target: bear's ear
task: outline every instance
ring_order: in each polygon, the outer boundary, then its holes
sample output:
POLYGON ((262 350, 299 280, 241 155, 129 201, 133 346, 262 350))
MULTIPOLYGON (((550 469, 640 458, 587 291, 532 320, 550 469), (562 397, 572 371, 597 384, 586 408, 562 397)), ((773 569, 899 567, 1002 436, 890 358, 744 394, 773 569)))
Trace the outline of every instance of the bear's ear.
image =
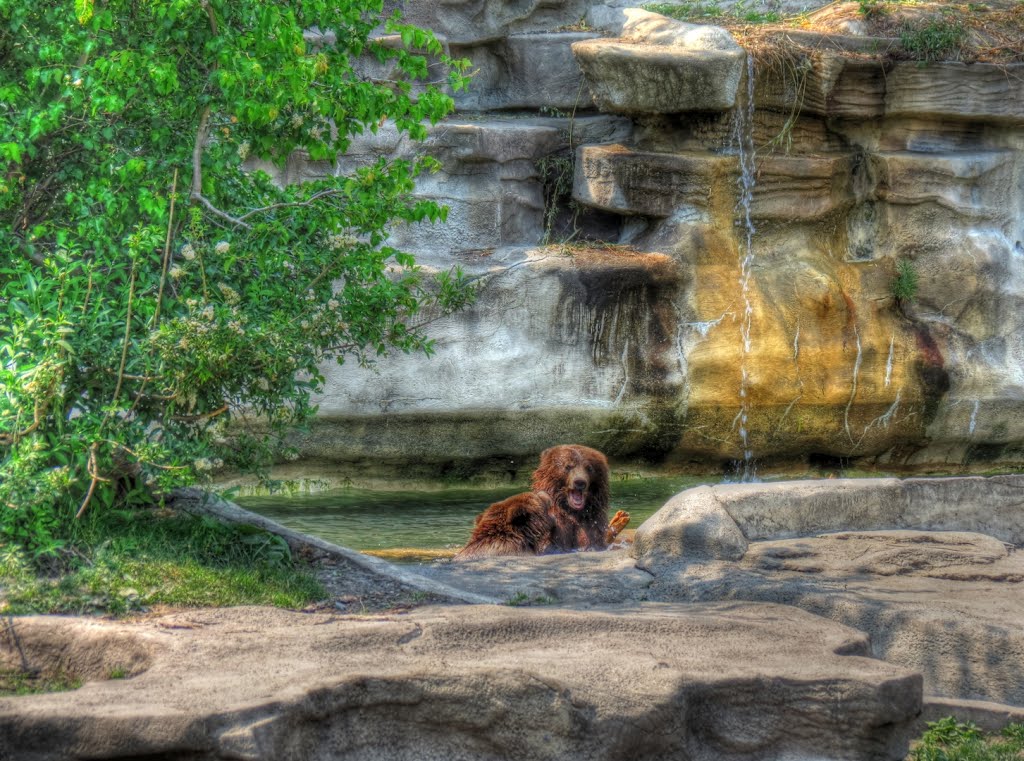
POLYGON ((539 460, 540 468, 543 468, 554 460, 557 451, 560 447, 556 446, 544 450, 540 455, 539 460))

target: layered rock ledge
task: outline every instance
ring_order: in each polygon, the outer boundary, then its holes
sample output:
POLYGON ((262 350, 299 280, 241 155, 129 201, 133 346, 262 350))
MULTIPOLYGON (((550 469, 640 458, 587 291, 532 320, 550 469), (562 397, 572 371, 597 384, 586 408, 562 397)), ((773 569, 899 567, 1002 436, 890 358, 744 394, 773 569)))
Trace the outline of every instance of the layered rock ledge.
MULTIPOLYGON (((433 129, 424 149, 440 160, 441 172, 422 179, 415 193, 450 206, 448 226, 395 228, 391 241, 432 270, 460 266, 481 284, 476 307, 430 327, 438 350, 432 362, 382 358, 373 377, 356 367, 324 367, 326 385, 313 435, 297 440, 302 457, 358 483, 409 471, 525 479, 539 450, 569 439, 601 449, 622 465, 708 471, 749 457, 767 464, 846 463, 898 472, 987 471, 1024 462, 1024 325, 1022 95, 1024 63, 908 62, 886 54, 899 40, 780 29, 762 34, 751 58, 724 29, 679 22, 617 1, 404 0, 408 18, 436 29, 453 54, 469 58, 478 76, 468 92, 454 94, 458 113, 433 129), (549 265, 558 260, 572 274, 573 288, 556 287, 549 265), (649 261, 658 287, 630 288, 649 261), (916 277, 910 296, 894 295, 901 271, 916 277), (734 424, 742 412, 746 442, 734 424)), ((352 153, 329 166, 294 157, 280 182, 341 173, 384 155, 404 156, 414 150, 386 126, 354 143, 352 153)))

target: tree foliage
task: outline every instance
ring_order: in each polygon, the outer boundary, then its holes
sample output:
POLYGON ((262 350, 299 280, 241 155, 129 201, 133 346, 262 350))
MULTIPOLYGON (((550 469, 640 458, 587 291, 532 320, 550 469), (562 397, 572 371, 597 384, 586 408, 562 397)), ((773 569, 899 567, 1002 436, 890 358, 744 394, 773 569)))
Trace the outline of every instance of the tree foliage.
POLYGON ((462 65, 446 58, 432 34, 389 20, 390 41, 377 37, 383 0, 0 0, 0 533, 46 553, 59 545, 59 523, 92 504, 132 503, 156 491, 189 482, 222 462, 243 469, 265 463, 277 434, 311 415, 310 395, 323 382, 317 367, 331 356, 366 363, 389 350, 430 351, 425 322, 464 303, 470 294, 459 271, 431 276, 387 243, 389 224, 444 220, 444 209, 411 196, 415 176, 436 167, 432 160, 379 159, 348 175, 283 187, 257 167, 281 166, 298 150, 314 161, 333 162, 356 136, 390 121, 414 140, 453 108, 442 85, 463 86, 462 65), (225 436, 226 423, 243 415, 259 416, 265 433, 225 436))

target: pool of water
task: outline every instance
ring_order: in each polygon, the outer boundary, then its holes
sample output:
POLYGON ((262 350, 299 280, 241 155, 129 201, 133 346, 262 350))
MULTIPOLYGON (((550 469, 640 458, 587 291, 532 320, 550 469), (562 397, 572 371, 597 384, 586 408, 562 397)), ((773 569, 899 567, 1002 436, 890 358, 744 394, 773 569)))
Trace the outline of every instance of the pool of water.
MULTIPOLYGON (((295 496, 269 496, 236 498, 237 502, 245 508, 279 522, 288 527, 346 547, 369 552, 402 549, 438 550, 460 548, 469 538, 476 516, 492 503, 526 490, 524 485, 493 489, 465 488, 416 491, 376 491, 348 488, 295 496)), ((611 512, 624 509, 631 514, 630 528, 636 528, 676 493, 696 485, 719 482, 717 477, 679 477, 641 478, 613 482, 611 486, 612 503, 611 512)))

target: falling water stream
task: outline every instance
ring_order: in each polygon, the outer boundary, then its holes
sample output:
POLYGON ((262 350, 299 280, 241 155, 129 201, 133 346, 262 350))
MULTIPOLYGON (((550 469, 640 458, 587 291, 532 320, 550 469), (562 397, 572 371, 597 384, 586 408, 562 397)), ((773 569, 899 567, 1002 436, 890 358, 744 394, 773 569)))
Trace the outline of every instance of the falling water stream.
POLYGON ((749 437, 750 397, 749 359, 752 347, 751 329, 753 309, 750 294, 750 279, 754 262, 753 239, 755 231, 751 216, 752 195, 755 182, 755 152, 753 136, 754 96, 754 77, 753 58, 749 53, 746 57, 746 84, 745 99, 737 103, 733 123, 733 137, 736 143, 739 162, 738 197, 736 225, 741 228, 742 233, 739 237, 740 284, 743 303, 743 312, 741 320, 741 355, 740 364, 741 378, 739 391, 740 410, 734 422, 738 429, 742 447, 742 461, 737 461, 737 475, 742 482, 756 480, 756 467, 749 437))

